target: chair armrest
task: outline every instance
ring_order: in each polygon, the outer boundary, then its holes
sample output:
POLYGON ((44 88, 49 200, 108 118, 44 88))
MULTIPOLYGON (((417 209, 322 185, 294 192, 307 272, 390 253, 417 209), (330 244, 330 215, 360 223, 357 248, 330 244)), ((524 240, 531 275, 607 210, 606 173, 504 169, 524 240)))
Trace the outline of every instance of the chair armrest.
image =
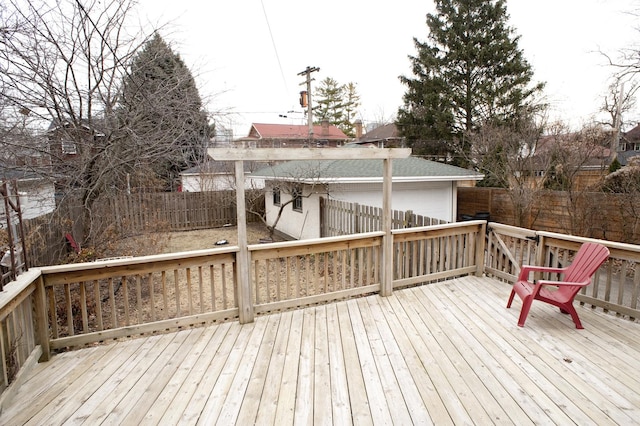
POLYGON ((588 280, 581 282, 572 282, 562 281, 542 280, 536 281, 536 284, 538 284, 542 286, 547 285, 551 285, 560 287, 561 286, 586 286, 590 284, 592 279, 588 279, 588 280))
POLYGON ((534 272, 542 272, 559 273, 563 273, 567 268, 550 267, 538 266, 526 265, 522 265, 518 278, 518 281, 528 281, 529 273, 534 272))

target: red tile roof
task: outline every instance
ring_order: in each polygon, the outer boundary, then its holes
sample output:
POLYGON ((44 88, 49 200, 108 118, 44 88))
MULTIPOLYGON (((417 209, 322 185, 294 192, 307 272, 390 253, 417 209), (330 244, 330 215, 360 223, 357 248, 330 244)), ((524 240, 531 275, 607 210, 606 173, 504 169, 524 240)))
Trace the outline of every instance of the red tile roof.
MULTIPOLYGON (((249 137, 255 137, 259 139, 307 139, 309 134, 309 127, 305 125, 273 124, 254 123, 249 133, 249 137)), ((333 125, 326 127, 319 125, 313 125, 314 133, 313 140, 345 140, 349 139, 340 129, 333 125)))

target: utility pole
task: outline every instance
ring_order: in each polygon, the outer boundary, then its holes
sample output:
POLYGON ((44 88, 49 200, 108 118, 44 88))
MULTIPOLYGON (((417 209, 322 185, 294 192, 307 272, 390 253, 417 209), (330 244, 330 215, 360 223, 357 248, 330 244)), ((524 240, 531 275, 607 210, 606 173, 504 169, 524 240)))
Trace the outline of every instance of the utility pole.
POLYGON ((309 131, 309 141, 308 143, 310 148, 313 140, 313 127, 312 106, 311 83, 313 80, 311 77, 311 73, 321 70, 317 67, 311 67, 307 66, 305 70, 297 74, 297 75, 306 77, 306 81, 300 84, 302 85, 306 84, 307 92, 307 115, 309 131))

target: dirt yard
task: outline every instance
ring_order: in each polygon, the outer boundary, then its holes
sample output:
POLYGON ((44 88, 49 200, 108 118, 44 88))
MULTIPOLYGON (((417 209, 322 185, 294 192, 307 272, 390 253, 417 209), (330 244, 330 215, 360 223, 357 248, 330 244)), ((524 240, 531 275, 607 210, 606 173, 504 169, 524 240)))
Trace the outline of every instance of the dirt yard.
MULTIPOLYGON (((228 241, 228 245, 237 245, 237 226, 224 227, 192 231, 153 233, 135 237, 128 238, 120 243, 118 249, 119 255, 126 255, 138 256, 206 249, 220 247, 224 247, 225 245, 216 245, 216 242, 228 241)), ((261 238, 268 238, 268 230, 261 224, 249 224, 247 227, 247 239, 248 244, 255 244, 259 243, 261 238)))

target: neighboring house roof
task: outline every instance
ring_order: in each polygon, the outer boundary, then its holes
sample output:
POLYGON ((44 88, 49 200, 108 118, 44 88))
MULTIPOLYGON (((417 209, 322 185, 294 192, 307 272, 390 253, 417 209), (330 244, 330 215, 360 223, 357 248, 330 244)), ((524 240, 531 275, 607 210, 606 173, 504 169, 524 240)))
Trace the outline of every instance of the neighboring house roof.
MULTIPOLYGON (((273 124, 253 123, 248 138, 265 139, 295 139, 304 140, 309 138, 309 127, 305 125, 273 124)), ((345 140, 350 139, 340 129, 333 125, 313 125, 314 132, 313 137, 314 140, 345 140)))
POLYGON ((627 132, 623 132, 623 138, 629 141, 633 142, 640 141, 640 124, 639 124, 634 127, 634 128, 627 132))
POLYGON ((400 140, 402 139, 396 126, 393 122, 389 124, 383 125, 375 128, 363 135, 359 140, 365 142, 369 141, 394 140, 400 140))
MULTIPOLYGON (((91 125, 89 125, 87 120, 82 120, 80 127, 83 130, 88 132, 93 133, 97 136, 106 136, 103 132, 97 129, 104 123, 104 119, 97 118, 93 119, 91 125)), ((49 124, 47 129, 47 133, 53 133, 61 128, 72 128, 76 125, 70 120, 61 121, 57 119, 53 119, 49 124)))
MULTIPOLYGON (((347 159, 349 160, 334 160, 320 161, 314 160, 285 162, 275 166, 262 169, 252 173, 252 177, 262 177, 266 179, 276 179, 305 182, 333 181, 345 183, 366 182, 383 182, 383 160, 373 160, 347 159)), ((445 181, 478 180, 482 179, 483 175, 474 171, 450 165, 414 157, 392 160, 392 174, 394 182, 429 181, 445 181)))

